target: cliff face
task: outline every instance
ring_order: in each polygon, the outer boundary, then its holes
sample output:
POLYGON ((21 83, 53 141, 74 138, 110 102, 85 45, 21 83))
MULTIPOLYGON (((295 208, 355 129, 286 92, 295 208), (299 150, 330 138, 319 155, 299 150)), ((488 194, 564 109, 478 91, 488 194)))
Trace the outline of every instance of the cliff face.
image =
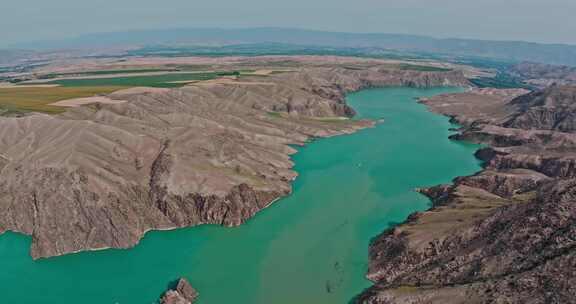
MULTIPOLYGON (((429 211, 412 215, 407 222, 380 235, 371 244, 368 278, 376 284, 357 298, 359 303, 572 303, 576 295, 574 284, 576 279, 576 156, 573 131, 569 128, 557 128, 561 124, 539 119, 518 119, 543 106, 561 115, 564 111, 555 107, 573 108, 573 87, 552 87, 545 91, 518 97, 501 92, 498 102, 494 102, 494 95, 479 91, 432 98, 424 101, 433 111, 454 116, 455 120, 465 124, 461 134, 455 137, 490 144, 496 147, 481 149, 476 155, 486 162, 484 171, 472 176, 456 178, 453 184, 419 190, 432 199, 434 206, 429 211), (488 110, 498 115, 490 115, 494 119, 483 119, 488 110), (467 112, 456 113, 467 102, 467 112)), ((565 127, 573 124, 574 120, 568 116, 560 121, 565 127)))
POLYGON ((177 89, 142 92, 130 90, 113 93, 110 97, 127 102, 111 105, 95 105, 76 108, 57 116, 39 115, 0 119, 0 232, 11 230, 32 236, 32 258, 40 258, 80 251, 107 248, 127 248, 135 245, 146 231, 154 229, 171 229, 209 223, 231 226, 240 224, 277 199, 290 193, 290 183, 296 176, 289 156, 296 151, 288 145, 304 145, 308 139, 349 133, 373 125, 367 121, 330 120, 326 117, 351 116, 354 112, 343 101, 346 92, 373 86, 407 84, 418 86, 441 85, 466 85, 467 81, 459 72, 439 73, 392 70, 377 66, 366 69, 310 68, 296 72, 236 81, 201 83, 177 89))

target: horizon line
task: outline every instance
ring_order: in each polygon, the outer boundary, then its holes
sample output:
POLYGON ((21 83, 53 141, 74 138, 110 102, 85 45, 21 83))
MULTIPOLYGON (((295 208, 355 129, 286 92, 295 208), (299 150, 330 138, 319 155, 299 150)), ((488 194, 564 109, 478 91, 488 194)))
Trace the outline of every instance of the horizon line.
POLYGON ((419 38, 425 38, 437 40, 462 40, 482 42, 522 43, 538 45, 559 46, 567 46, 576 47, 576 43, 554 42, 543 42, 523 40, 505 39, 494 39, 474 38, 447 36, 445 37, 433 35, 390 32, 380 32, 352 31, 348 32, 335 30, 292 27, 264 26, 250 26, 228 27, 202 27, 177 27, 155 28, 149 28, 131 29, 110 31, 94 32, 89 32, 61 38, 32 40, 25 42, 12 43, 7 45, 0 45, 0 49, 8 49, 17 50, 15 49, 32 50, 21 46, 36 44, 63 42, 78 39, 89 36, 115 34, 120 33, 143 32, 181 31, 190 30, 218 30, 223 31, 246 30, 290 30, 295 31, 355 35, 380 35, 401 36, 419 38))

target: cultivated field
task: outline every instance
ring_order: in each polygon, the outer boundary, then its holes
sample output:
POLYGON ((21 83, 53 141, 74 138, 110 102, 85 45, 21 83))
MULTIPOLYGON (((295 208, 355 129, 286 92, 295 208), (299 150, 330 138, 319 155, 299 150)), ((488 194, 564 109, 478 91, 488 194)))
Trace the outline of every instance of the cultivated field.
POLYGON ((107 87, 111 86, 134 87, 138 86, 159 87, 180 87, 191 81, 199 81, 213 79, 220 76, 220 73, 211 72, 207 73, 179 73, 155 75, 121 77, 99 78, 68 79, 60 80, 56 80, 48 83, 63 85, 65 87, 97 87, 102 86, 107 87))
POLYGON ((85 97, 89 97, 101 94, 107 94, 126 87, 119 86, 76 87, 15 87, 0 87, 0 115, 9 113, 20 112, 28 112, 30 111, 48 113, 58 113, 63 112, 66 108, 50 105, 51 104, 61 100, 85 97))

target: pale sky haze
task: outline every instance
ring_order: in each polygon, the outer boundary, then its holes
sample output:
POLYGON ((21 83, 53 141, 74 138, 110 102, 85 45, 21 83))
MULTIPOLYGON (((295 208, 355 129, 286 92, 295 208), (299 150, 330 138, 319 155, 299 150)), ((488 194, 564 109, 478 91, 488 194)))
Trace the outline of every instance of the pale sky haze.
POLYGON ((576 0, 351 0, 347 1, 337 0, 169 0, 40 0, 15 1, 0 0, 0 46, 24 42, 65 38, 88 33, 130 30, 206 27, 234 28, 241 27, 286 27, 351 32, 372 32, 418 34, 440 37, 472 38, 502 40, 520 40, 540 42, 576 44, 576 0))

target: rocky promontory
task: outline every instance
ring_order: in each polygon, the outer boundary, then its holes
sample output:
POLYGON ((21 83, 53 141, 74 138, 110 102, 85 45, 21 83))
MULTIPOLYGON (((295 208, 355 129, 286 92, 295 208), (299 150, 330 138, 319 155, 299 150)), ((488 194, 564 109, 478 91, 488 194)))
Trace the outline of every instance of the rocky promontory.
POLYGON ((296 177, 290 155, 297 151, 290 145, 305 145, 310 139, 345 134, 371 126, 373 122, 346 119, 355 113, 344 101, 345 93, 369 87, 404 85, 421 87, 434 86, 469 86, 461 71, 431 72, 398 69, 383 65, 356 65, 352 62, 345 67, 339 66, 304 67, 296 71, 263 77, 247 77, 235 80, 201 82, 174 89, 118 91, 106 97, 119 102, 108 104, 96 104, 73 108, 60 115, 35 114, 16 118, 0 117, 0 232, 13 231, 32 236, 32 258, 41 258, 88 250, 133 247, 148 230, 162 230, 206 224, 239 225, 276 200, 291 193, 291 181, 296 177))
POLYGON ((433 207, 429 211, 413 214, 406 223, 393 228, 378 236, 371 244, 368 277, 375 284, 356 299, 361 303, 573 303, 576 296, 576 181, 576 152, 573 110, 576 106, 576 86, 553 86, 542 91, 525 94, 517 90, 472 90, 466 93, 439 96, 423 101, 433 111, 450 116, 464 127, 455 138, 487 144, 492 146, 478 151, 477 156, 485 162, 483 171, 471 176, 456 178, 453 184, 418 190, 432 199, 433 207))

